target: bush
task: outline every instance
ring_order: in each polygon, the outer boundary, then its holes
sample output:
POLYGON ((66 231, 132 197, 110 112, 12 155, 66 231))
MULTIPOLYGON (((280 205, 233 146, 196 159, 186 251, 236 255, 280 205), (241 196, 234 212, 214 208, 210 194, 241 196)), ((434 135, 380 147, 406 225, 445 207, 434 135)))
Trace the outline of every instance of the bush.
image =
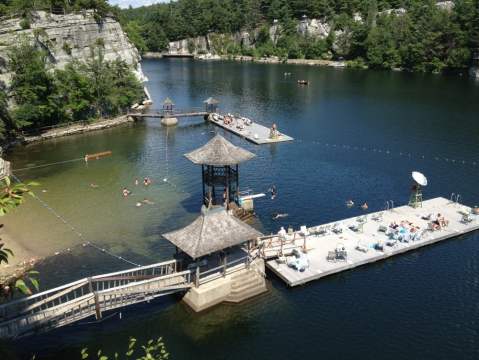
POLYGON ((20 21, 20 27, 25 30, 28 29, 30 29, 31 25, 29 20, 25 18, 20 21))

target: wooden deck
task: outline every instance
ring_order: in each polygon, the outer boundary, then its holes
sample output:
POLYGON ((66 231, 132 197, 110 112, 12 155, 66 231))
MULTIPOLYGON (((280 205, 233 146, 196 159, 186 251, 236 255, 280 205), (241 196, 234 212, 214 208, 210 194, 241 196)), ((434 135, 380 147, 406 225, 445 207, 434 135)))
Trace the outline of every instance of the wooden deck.
MULTIPOLYGON (((470 213, 471 209, 463 205, 452 202, 444 198, 435 198, 424 202, 422 208, 415 209, 408 206, 404 206, 381 212, 370 214, 365 217, 356 217, 308 229, 313 234, 306 237, 307 258, 310 266, 303 272, 298 271, 276 260, 270 260, 266 263, 267 267, 290 286, 297 286, 320 278, 384 259, 428 245, 474 231, 479 229, 479 216, 471 215, 472 221, 467 223, 462 221, 463 213, 470 213), (418 240, 406 242, 397 241, 393 244, 387 245, 388 237, 386 233, 378 231, 380 226, 384 226, 389 229, 389 224, 393 222, 399 223, 404 220, 411 222, 421 228, 417 233, 421 235, 418 240), (449 221, 449 225, 444 229, 434 231, 428 230, 428 221, 421 219, 431 213, 435 217, 439 212, 449 221), (327 261, 328 253, 335 250, 338 244, 342 244, 347 252, 347 261, 327 261), (332 231, 333 227, 342 228, 344 232, 336 234, 332 231), (376 250, 375 245, 380 242, 384 247, 383 251, 376 250), (359 232, 349 229, 350 225, 359 226, 359 232), (358 246, 367 252, 357 250, 358 246)), ((300 248, 304 246, 304 235, 297 234, 294 243, 290 240, 282 249, 283 254, 288 258, 294 248, 300 248)), ((281 252, 277 245, 269 248, 269 256, 277 255, 281 252)), ((276 236, 272 244, 281 244, 276 236)), ((271 238, 264 241, 272 242, 271 238)))
POLYGON ((260 124, 253 122, 251 125, 245 126, 243 130, 239 127, 240 125, 236 119, 230 124, 226 125, 221 120, 215 121, 210 114, 209 118, 212 123, 249 141, 259 145, 268 144, 291 141, 295 139, 287 135, 281 133, 278 137, 274 138, 270 138, 270 129, 260 124))

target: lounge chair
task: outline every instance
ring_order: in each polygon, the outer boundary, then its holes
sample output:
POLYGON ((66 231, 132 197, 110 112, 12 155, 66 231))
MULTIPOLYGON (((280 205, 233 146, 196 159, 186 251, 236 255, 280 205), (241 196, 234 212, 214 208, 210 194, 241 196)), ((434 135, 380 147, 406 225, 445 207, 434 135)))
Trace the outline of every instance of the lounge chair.
POLYGON ((473 220, 470 215, 471 214, 465 214, 462 216, 461 223, 465 224, 469 224, 469 223, 473 222, 473 220))

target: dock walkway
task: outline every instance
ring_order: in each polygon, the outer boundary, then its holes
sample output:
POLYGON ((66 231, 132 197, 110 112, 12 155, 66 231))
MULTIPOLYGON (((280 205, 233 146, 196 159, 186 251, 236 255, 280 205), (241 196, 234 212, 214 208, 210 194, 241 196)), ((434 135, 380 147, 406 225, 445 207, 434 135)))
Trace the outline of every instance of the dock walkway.
MULTIPOLYGON (((306 236, 306 245, 309 267, 302 272, 295 270, 287 265, 288 253, 291 254, 292 249, 304 246, 305 237, 301 234, 296 234, 295 246, 290 245, 281 249, 287 261, 269 260, 265 265, 290 286, 297 286, 320 278, 384 259, 431 244, 458 236, 479 229, 479 215, 470 215, 470 222, 463 222, 463 213, 471 214, 471 209, 463 205, 448 200, 444 198, 436 198, 422 202, 423 206, 417 209, 407 206, 400 207, 389 210, 352 218, 307 229, 311 235, 306 236), (379 228, 390 230, 389 225, 393 222, 399 223, 402 221, 408 221, 421 228, 418 231, 419 239, 407 242, 391 241, 385 232, 379 231, 379 228), (441 230, 429 231, 429 221, 421 218, 431 214, 434 219, 439 212, 449 221, 449 225, 441 230), (329 252, 334 252, 338 245, 345 248, 347 256, 345 261, 327 261, 329 252), (331 230, 342 228, 342 233, 336 233, 331 230), (384 250, 378 250, 377 244, 381 244, 384 250), (356 226, 356 231, 351 230, 349 226, 356 226)), ((269 249, 269 254, 275 249, 269 249)), ((269 243, 273 240, 269 238, 269 243)))
POLYGON ((280 133, 276 138, 270 138, 270 129, 260 124, 253 122, 249 125, 242 127, 243 124, 239 122, 238 118, 233 118, 232 124, 226 124, 221 120, 215 120, 212 113, 209 117, 210 121, 214 124, 221 127, 226 130, 231 132, 252 142, 259 145, 290 141, 294 140, 293 138, 287 135, 280 133))

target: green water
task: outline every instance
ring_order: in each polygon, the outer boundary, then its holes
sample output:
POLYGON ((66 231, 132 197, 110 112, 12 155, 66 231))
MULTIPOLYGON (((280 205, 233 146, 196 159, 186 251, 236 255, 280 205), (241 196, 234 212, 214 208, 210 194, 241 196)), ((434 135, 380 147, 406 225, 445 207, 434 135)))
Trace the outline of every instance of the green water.
MULTIPOLYGON (((265 232, 275 232, 282 226, 315 225, 361 214, 360 208, 347 209, 343 202, 352 197, 358 204, 367 200, 371 211, 383 209, 386 199, 402 205, 407 201, 413 169, 423 171, 430 180, 424 197, 449 196, 452 192, 462 194, 461 200, 468 205, 479 204, 477 181, 479 153, 479 84, 461 78, 296 66, 162 60, 143 62, 156 108, 167 95, 181 108, 198 107, 209 95, 219 99, 223 110, 240 113, 269 125, 274 120, 282 131, 296 138, 292 143, 258 147, 204 123, 202 119, 188 119, 168 131, 153 119, 109 130, 16 148, 8 157, 17 169, 81 157, 85 154, 111 150, 114 156, 86 164, 82 161, 16 172, 21 178, 40 181, 37 193, 84 236, 80 238, 32 198, 6 220, 7 228, 23 244, 46 256, 71 247, 71 251, 50 257, 40 267, 43 288, 93 274, 130 267, 127 263, 80 244, 86 240, 142 265, 169 258, 174 249, 160 234, 187 225, 198 213, 201 201, 201 171, 182 155, 206 143, 217 131, 258 156, 240 167, 240 186, 260 192, 275 184, 279 192, 276 200, 265 199, 255 202, 257 214, 265 232), (135 186, 133 180, 147 176, 153 179, 152 187, 135 186), (289 218, 272 221, 272 212, 289 212, 289 218), (156 205, 135 207, 135 203, 146 197, 156 205), (125 200, 120 192, 126 185, 134 194, 125 200), (310 80, 309 87, 296 87, 297 78, 310 80), (94 190, 90 182, 100 185, 94 190), (294 75, 285 79, 284 72, 294 75)), ((41 359, 67 359, 85 346, 113 351, 120 349, 132 335, 142 341, 163 335, 175 359, 286 359, 303 358, 474 359, 478 357, 477 299, 479 295, 479 236, 476 232, 441 244, 309 284, 302 288, 289 289, 269 273, 271 292, 240 306, 221 305, 203 314, 193 314, 174 297, 126 311, 101 324, 79 325, 7 345, 8 349, 23 359, 35 349, 41 359)))

